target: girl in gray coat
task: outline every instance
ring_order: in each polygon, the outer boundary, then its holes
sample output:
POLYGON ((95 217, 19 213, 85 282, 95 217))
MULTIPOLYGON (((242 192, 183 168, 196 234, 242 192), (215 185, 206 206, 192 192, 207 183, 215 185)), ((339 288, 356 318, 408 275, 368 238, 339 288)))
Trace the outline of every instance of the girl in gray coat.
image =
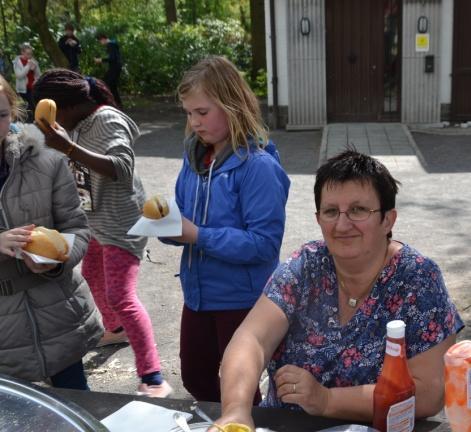
POLYGON ((34 125, 25 125, 21 133, 10 133, 10 124, 18 114, 16 94, 4 79, 0 76, 0 372, 19 378, 35 381, 50 378, 53 386, 80 389, 88 389, 82 362, 83 355, 98 342, 103 333, 100 318, 85 280, 74 268, 85 254, 90 236, 86 217, 80 206, 80 202, 73 177, 62 155, 45 147, 43 134, 34 125), (29 241, 31 230, 38 225, 75 235, 75 241, 68 260, 62 264, 37 264, 24 254, 22 260, 15 258, 16 251, 21 248, 29 241))

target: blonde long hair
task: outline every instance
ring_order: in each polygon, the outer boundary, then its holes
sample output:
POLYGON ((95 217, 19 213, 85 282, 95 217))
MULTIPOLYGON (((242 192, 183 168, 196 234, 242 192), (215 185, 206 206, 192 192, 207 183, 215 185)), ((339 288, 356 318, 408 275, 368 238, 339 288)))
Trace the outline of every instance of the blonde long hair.
POLYGON ((21 119, 24 115, 24 111, 20 107, 18 98, 16 93, 10 85, 2 75, 0 75, 0 92, 4 92, 7 99, 10 105, 12 121, 21 119))
MULTIPOLYGON (((266 146, 268 139, 267 129, 263 122, 260 108, 257 98, 233 63, 221 56, 211 56, 202 60, 187 71, 177 89, 177 93, 181 102, 187 94, 197 91, 201 91, 221 108, 226 113, 229 129, 229 135, 235 153, 241 147, 249 148, 249 138, 252 138, 257 145, 262 148, 266 146)), ((190 135, 192 131, 191 124, 187 120, 186 134, 190 135)))

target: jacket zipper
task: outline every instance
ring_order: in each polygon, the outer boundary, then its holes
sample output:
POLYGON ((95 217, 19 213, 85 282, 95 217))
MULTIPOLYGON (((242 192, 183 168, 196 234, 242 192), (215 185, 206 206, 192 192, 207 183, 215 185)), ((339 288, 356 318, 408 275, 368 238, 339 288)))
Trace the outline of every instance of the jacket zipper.
POLYGON ((12 175, 13 172, 15 168, 15 164, 16 160, 14 159, 13 158, 13 163, 9 174, 1 190, 0 191, 0 202, 1 206, 0 211, 1 211, 3 220, 7 229, 10 227, 6 212, 4 208, 3 196, 5 188, 9 183, 11 181, 12 175))
MULTIPOLYGON (((1 190, 0 191, 0 210, 2 214, 2 218, 6 229, 10 229, 10 224, 8 215, 4 205, 3 198, 3 193, 6 187, 9 183, 11 181, 12 175, 16 167, 16 159, 13 159, 13 161, 11 169, 9 174, 1 190)), ((21 268, 17 259, 16 261, 16 266, 19 272, 21 272, 21 268)))
MULTIPOLYGON (((205 203, 205 197, 207 192, 208 180, 208 175, 201 176, 202 180, 202 191, 201 202, 202 204, 200 214, 200 219, 201 223, 202 223, 204 219, 205 203)), ((199 258, 200 262, 203 261, 204 256, 204 252, 201 248, 199 255, 199 258)))
POLYGON ((44 377, 48 376, 46 372, 45 360, 41 351, 40 346, 38 339, 38 332, 35 320, 32 312, 28 297, 27 299, 26 297, 26 307, 27 313, 32 325, 34 346, 38 354, 39 364, 40 362, 41 371, 44 377))

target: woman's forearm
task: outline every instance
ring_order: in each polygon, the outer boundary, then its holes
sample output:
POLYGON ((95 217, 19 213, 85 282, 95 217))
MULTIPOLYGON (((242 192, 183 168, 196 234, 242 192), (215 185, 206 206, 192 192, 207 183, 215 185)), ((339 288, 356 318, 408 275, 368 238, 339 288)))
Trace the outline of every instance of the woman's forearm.
MULTIPOLYGON (((328 417, 362 421, 372 421, 373 417, 373 406, 374 392, 375 384, 350 387, 339 387, 329 389, 329 397, 327 407, 324 416, 328 417)), ((443 379, 437 375, 437 379, 427 382, 414 379, 416 386, 415 402, 416 410, 416 417, 421 418, 431 416, 439 412, 443 405, 443 379)))
POLYGON ((260 377, 265 365, 265 358, 263 350, 255 337, 247 332, 237 332, 226 349, 221 366, 222 415, 225 415, 227 411, 235 409, 246 411, 247 415, 250 415, 251 410, 255 393, 258 387, 260 377))
POLYGON ((102 175, 110 178, 116 180, 117 176, 116 169, 114 165, 109 156, 95 153, 73 143, 70 144, 74 146, 69 153, 69 149, 64 152, 74 161, 78 161, 92 170, 102 175))
POLYGON ((374 384, 351 387, 342 387, 330 388, 329 391, 328 401, 326 409, 323 415, 327 417, 351 420, 364 421, 372 421, 373 417, 373 394, 375 386, 374 384))
POLYGON ((443 408, 444 402, 444 375, 443 371, 437 371, 436 376, 428 380, 417 379, 413 378, 416 386, 416 418, 423 418, 435 415, 443 408))

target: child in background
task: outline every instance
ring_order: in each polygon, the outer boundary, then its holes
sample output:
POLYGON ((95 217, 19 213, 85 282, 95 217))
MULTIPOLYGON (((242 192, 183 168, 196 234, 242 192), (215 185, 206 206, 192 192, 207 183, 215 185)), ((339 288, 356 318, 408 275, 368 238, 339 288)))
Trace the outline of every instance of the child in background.
POLYGON ((79 72, 79 56, 82 51, 79 39, 76 36, 74 27, 72 23, 67 23, 64 28, 65 34, 59 39, 58 44, 61 50, 67 59, 69 63, 69 69, 74 71, 79 72))
MULTIPOLYGON (((183 232, 181 237, 161 241, 184 245, 181 261, 180 276, 184 297, 181 327, 180 350, 182 379, 185 387, 197 400, 220 401, 219 368, 223 353, 234 332, 257 300, 267 280, 278 263, 285 222, 285 208, 290 182, 280 163, 274 144, 268 141, 257 99, 234 65, 224 57, 211 57, 201 61, 187 72, 178 88, 178 94, 187 115, 187 133, 183 166, 176 183, 176 200, 183 217, 183 232)), ((255 402, 261 400, 258 393, 255 402)))
POLYGON ((33 56, 33 49, 29 43, 23 43, 20 48, 22 53, 14 59, 13 62, 14 71, 16 79, 16 90, 18 94, 25 102, 27 106, 27 121, 32 123, 34 107, 32 97, 32 89, 34 84, 40 76, 40 71, 38 63, 33 56))
POLYGON ((139 300, 136 293, 138 272, 147 238, 126 235, 128 231, 140 216, 145 197, 144 189, 135 169, 135 155, 132 147, 139 134, 136 124, 127 116, 117 109, 112 95, 103 82, 66 69, 53 69, 44 73, 33 88, 35 101, 46 98, 55 100, 57 107, 57 128, 49 127, 46 133, 46 145, 68 155, 82 199, 82 207, 86 210, 92 233, 92 239, 82 265, 82 273, 89 284, 96 302, 102 314, 106 333, 100 345, 125 342, 128 338, 135 355, 138 375, 142 379, 137 392, 152 397, 167 397, 173 388, 162 378, 160 361, 154 338, 151 320, 146 310, 139 300), (61 126, 71 133, 71 138, 61 126))
POLYGON ((80 262, 86 251, 90 235, 85 214, 81 208, 74 179, 67 166, 65 158, 44 146, 44 137, 35 125, 26 125, 16 132, 11 132, 11 122, 19 115, 16 95, 4 78, 0 76, 0 203, 2 210, 0 214, 0 372, 22 379, 38 381, 50 378, 52 386, 88 390, 82 359, 89 349, 95 347, 103 332, 99 315, 86 282, 74 267, 80 262), (16 250, 25 246, 35 225, 56 229, 60 232, 75 234, 75 241, 68 260, 62 264, 36 264, 26 254, 21 261, 16 258, 16 250))

